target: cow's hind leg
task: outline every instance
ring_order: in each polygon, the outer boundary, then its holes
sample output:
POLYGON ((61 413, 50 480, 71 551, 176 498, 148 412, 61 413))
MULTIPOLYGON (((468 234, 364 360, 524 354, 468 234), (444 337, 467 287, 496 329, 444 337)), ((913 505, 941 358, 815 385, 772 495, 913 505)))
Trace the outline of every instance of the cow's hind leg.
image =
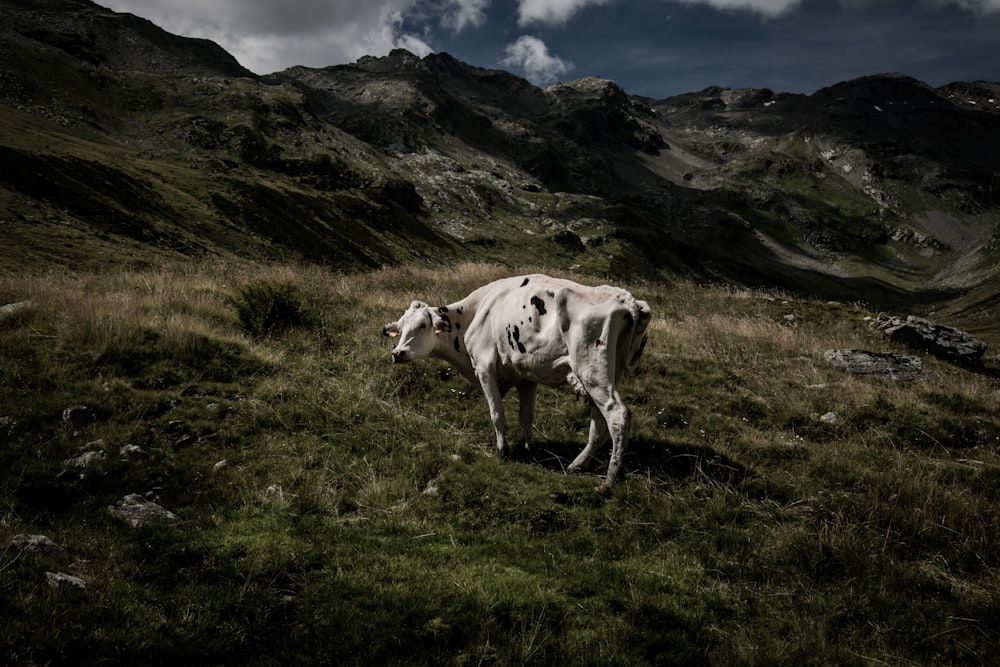
POLYGON ((587 445, 574 460, 567 469, 569 473, 575 473, 582 470, 586 470, 589 465, 594 454, 606 441, 609 435, 607 423, 601 411, 593 402, 591 405, 591 418, 590 431, 587 445))
POLYGON ((591 388, 588 392, 604 419, 607 431, 612 441, 612 450, 605 481, 597 490, 603 492, 610 491, 618 474, 624 453, 627 447, 629 419, 628 410, 616 389, 612 387, 608 388, 591 388))
POLYGON ((618 475, 622 460, 628 445, 628 434, 631 416, 628 409, 619 397, 617 402, 613 409, 613 416, 606 417, 609 421, 609 429, 612 441, 612 451, 608 466, 607 475, 604 483, 597 489, 603 493, 609 492, 618 475))
POLYGON ((533 382, 526 382, 517 386, 519 403, 519 422, 524 435, 524 444, 529 449, 534 445, 533 434, 533 422, 535 414, 535 405, 537 390, 537 384, 533 382))

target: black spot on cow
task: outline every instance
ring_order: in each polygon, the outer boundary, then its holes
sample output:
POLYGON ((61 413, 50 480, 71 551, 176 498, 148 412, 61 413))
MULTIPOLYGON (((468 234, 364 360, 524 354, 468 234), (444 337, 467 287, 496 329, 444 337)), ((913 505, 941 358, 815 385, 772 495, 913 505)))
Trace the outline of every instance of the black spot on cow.
POLYGON ((444 314, 449 312, 449 308, 446 306, 442 306, 438 308, 439 313, 444 314))
POLYGON ((458 307, 456 310, 456 311, 458 315, 462 315, 464 310, 464 308, 462 307, 458 307))
POLYGON ((527 285, 528 285, 529 281, 528 277, 527 279, 526 277, 520 286, 523 287, 527 285))
POLYGON ((533 296, 531 299, 531 303, 537 310, 539 315, 545 315, 547 311, 546 309, 545 302, 537 296, 533 296))
POLYGON ((461 351, 460 345, 459 338, 456 336, 454 340, 454 347, 457 353, 461 351))
POLYGON ((519 327, 515 325, 513 329, 513 339, 516 344, 518 351, 523 354, 526 353, 526 348, 520 341, 520 332, 519 327))

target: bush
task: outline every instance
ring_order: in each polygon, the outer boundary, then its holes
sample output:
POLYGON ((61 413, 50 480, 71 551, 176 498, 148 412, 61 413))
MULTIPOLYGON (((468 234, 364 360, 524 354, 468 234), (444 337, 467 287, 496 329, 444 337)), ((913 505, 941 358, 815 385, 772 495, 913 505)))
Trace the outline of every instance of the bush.
POLYGON ((251 336, 262 337, 296 327, 308 325, 311 321, 295 287, 288 284, 275 284, 260 282, 243 287, 233 302, 241 325, 244 331, 251 336))

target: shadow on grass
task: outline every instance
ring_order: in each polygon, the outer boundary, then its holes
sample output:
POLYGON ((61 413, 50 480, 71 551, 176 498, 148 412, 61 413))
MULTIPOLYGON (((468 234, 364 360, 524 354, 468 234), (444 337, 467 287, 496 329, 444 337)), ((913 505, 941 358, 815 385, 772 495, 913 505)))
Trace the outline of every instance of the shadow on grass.
MULTIPOLYGON (((709 481, 722 484, 739 484, 751 473, 745 466, 707 446, 670 442, 662 440, 637 438, 631 440, 625 454, 620 474, 650 476, 662 481, 681 481, 686 480, 709 481)), ((544 441, 535 443, 530 452, 520 448, 510 459, 517 461, 537 465, 547 469, 564 472, 583 448, 584 442, 544 441)), ((593 459, 588 472, 604 474, 610 453, 610 444, 606 444, 593 459)))

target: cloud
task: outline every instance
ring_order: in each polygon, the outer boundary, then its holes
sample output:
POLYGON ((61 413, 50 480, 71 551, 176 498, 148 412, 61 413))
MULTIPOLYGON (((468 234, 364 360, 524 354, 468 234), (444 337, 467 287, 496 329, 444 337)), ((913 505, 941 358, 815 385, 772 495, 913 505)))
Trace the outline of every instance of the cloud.
POLYGON ((446 0, 441 20, 441 24, 458 32, 467 27, 480 27, 486 23, 486 11, 491 4, 491 0, 446 0))
POLYGON ((570 19, 587 6, 607 4, 613 0, 519 0, 518 15, 518 22, 522 27, 532 23, 557 24, 561 25, 567 23, 570 19))
POLYGON ((500 60, 501 65, 522 71, 527 79, 538 85, 551 83, 572 69, 572 64, 549 53, 548 48, 544 42, 537 37, 526 35, 506 46, 504 58, 500 60))
POLYGON ((954 5, 962 9, 982 14, 993 12, 1000 11, 1000 0, 928 0, 932 5, 954 5))
POLYGON ((716 9, 726 11, 742 10, 751 11, 769 17, 775 17, 786 13, 796 8, 801 4, 803 0, 675 0, 680 3, 689 5, 696 4, 707 5, 716 9))
POLYGON ((351 0, 199 0, 102 0, 101 3, 117 11, 133 13, 148 19, 171 33, 214 40, 232 54, 248 69, 263 74, 298 65, 320 67, 353 61, 364 55, 384 55, 394 48, 404 48, 421 56, 433 52, 433 36, 427 33, 415 34, 404 30, 404 19, 414 15, 434 17, 434 24, 453 31, 483 24, 491 0, 378 0, 363 2, 351 0))
MULTIPOLYGON (((677 3, 691 5, 701 4, 723 11, 745 10, 757 13, 767 17, 776 17, 791 12, 803 4, 804 0, 673 0, 677 3)), ((932 8, 944 8, 950 6, 980 14, 1000 11, 1000 0, 920 0, 919 4, 932 8)), ((861 10, 872 5, 893 3, 886 0, 839 0, 839 4, 848 9, 861 10)), ((900 11, 908 11, 912 8, 900 8, 900 11)), ((536 0, 541 3, 545 0, 536 0)))

